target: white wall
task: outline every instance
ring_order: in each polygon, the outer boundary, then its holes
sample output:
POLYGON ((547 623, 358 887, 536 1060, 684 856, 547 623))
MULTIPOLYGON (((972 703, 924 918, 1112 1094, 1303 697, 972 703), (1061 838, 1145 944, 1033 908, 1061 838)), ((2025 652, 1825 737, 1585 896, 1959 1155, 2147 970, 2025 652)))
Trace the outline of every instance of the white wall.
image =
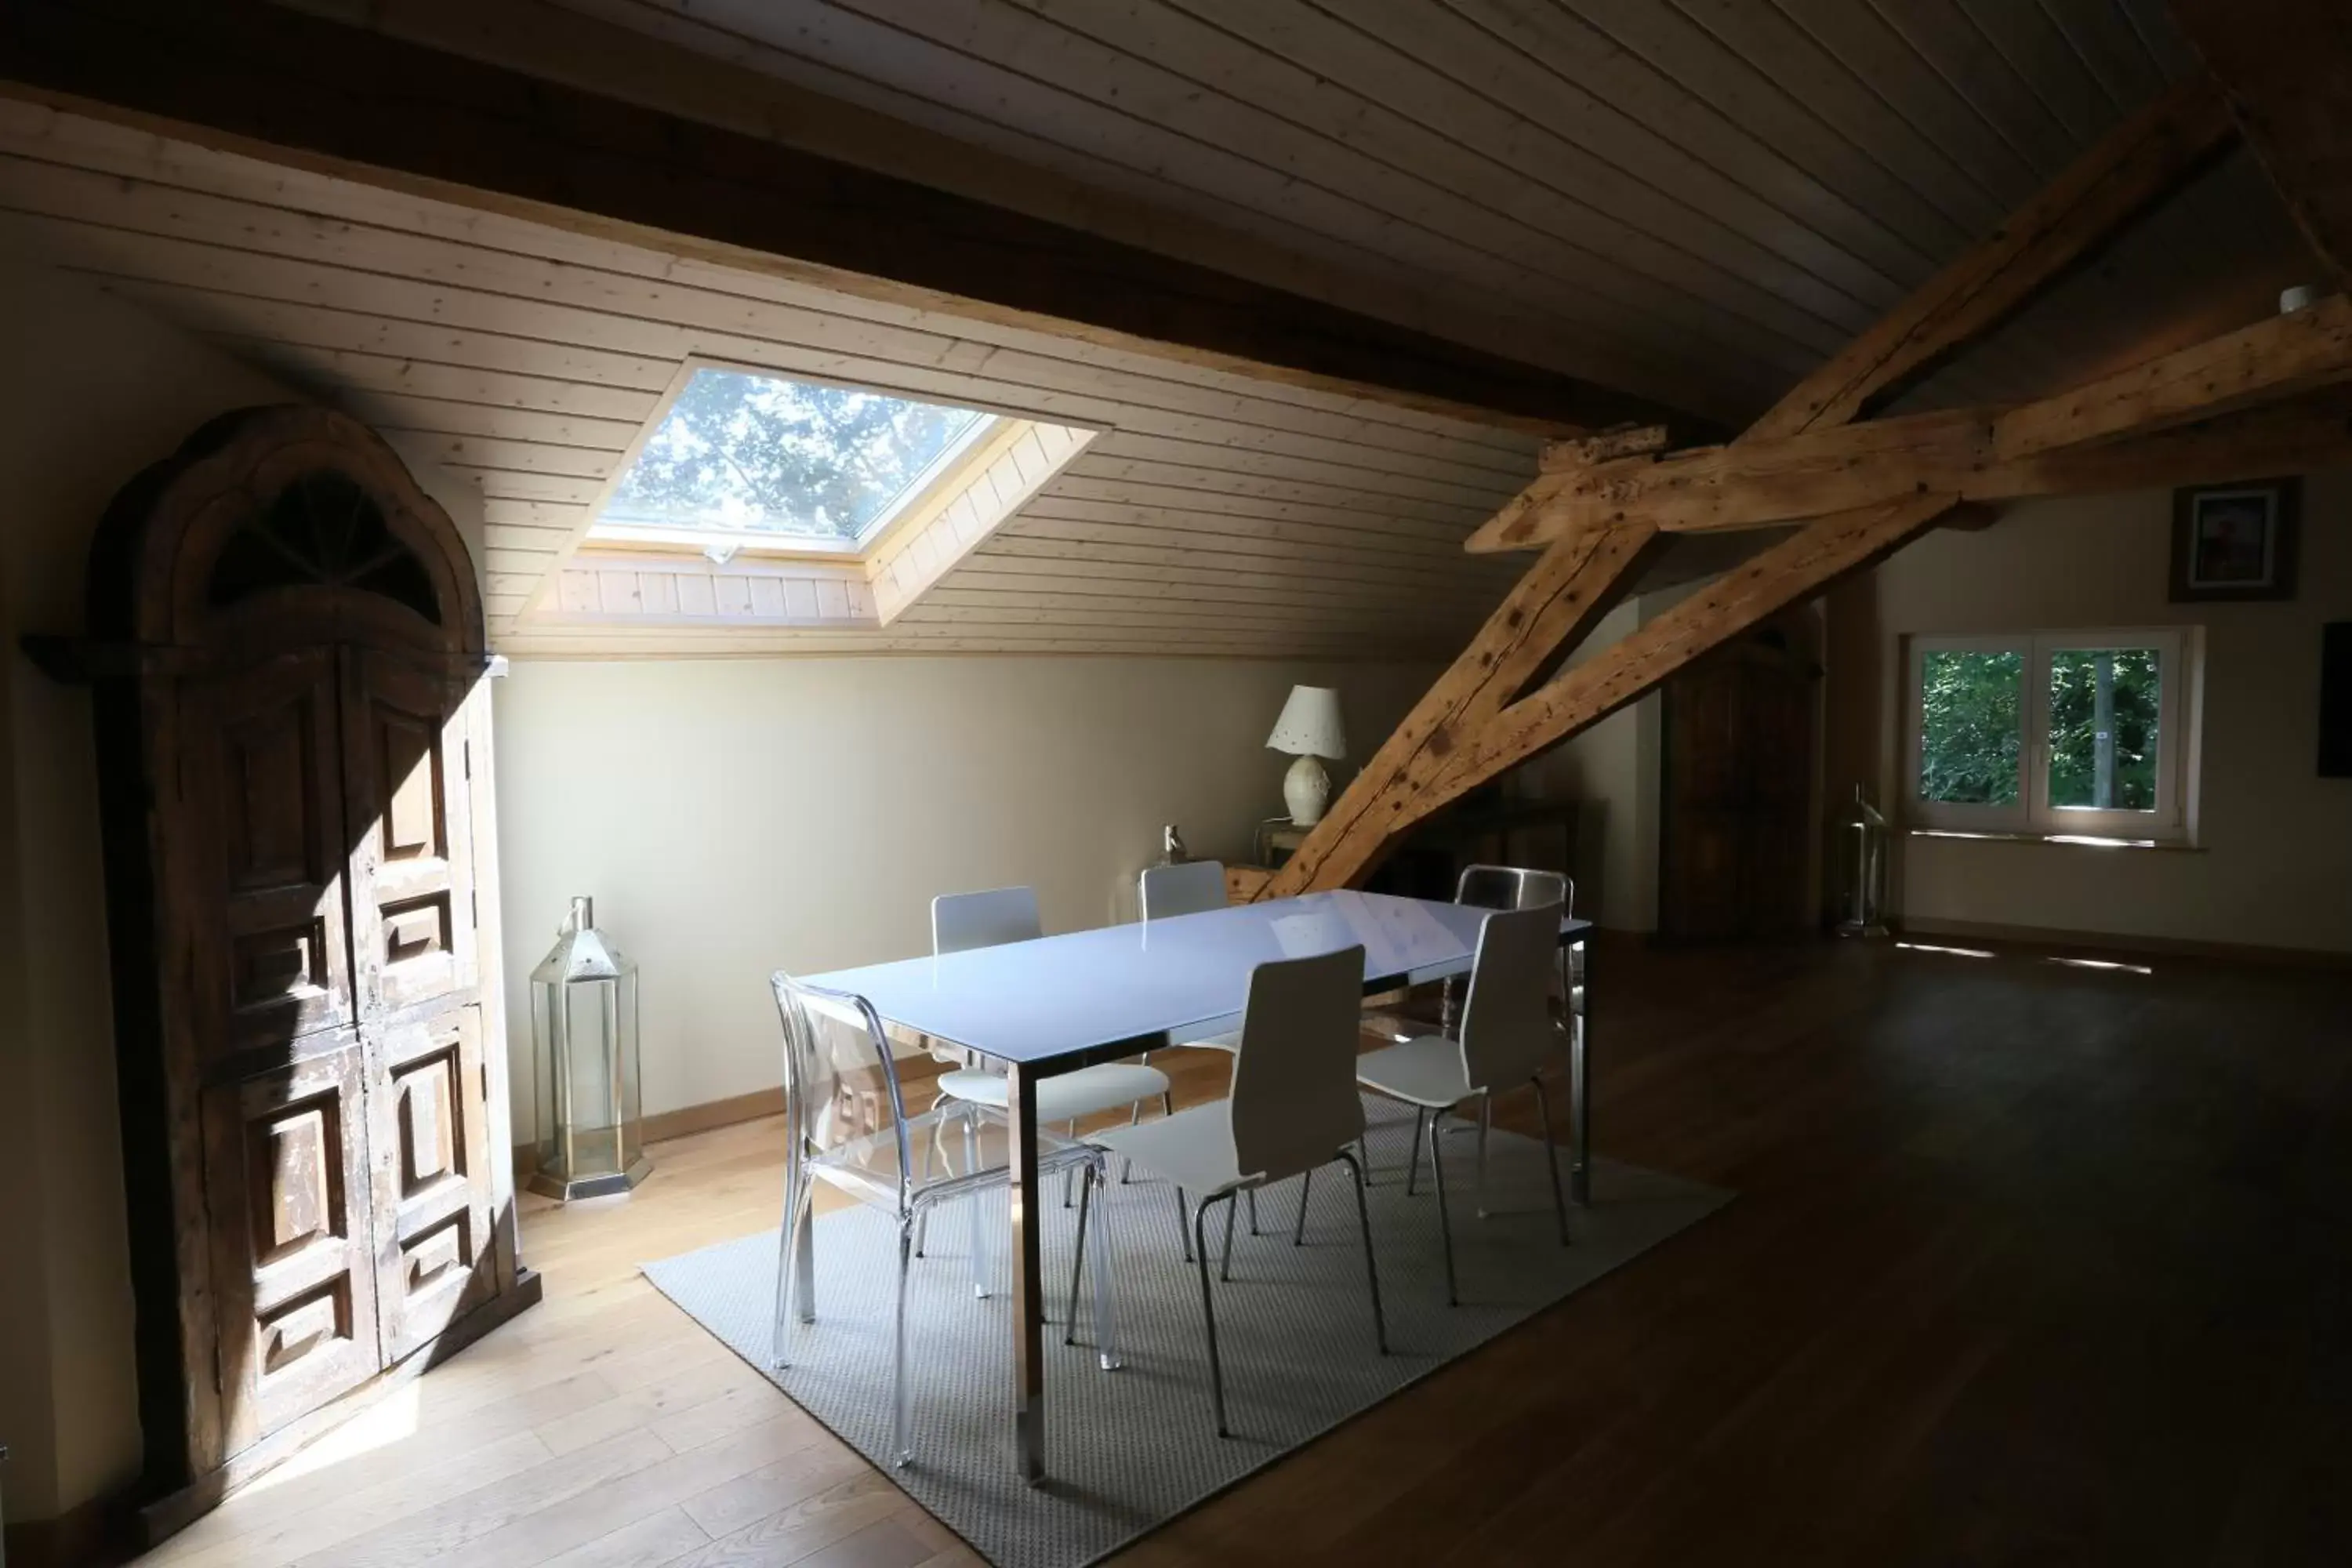
POLYGON ((1848 800, 1856 776, 1895 800, 1901 736, 1899 638, 1904 635, 2180 625, 2203 627, 2205 690, 2198 846, 2193 850, 2148 850, 1913 837, 1897 838, 1896 908, 1904 918, 2179 941, 2352 951, 2352 782, 2315 776, 2320 626, 2352 616, 2352 471, 2305 479, 2298 594, 2291 602, 2173 605, 2168 602, 2170 495, 2162 489, 2021 505, 1983 532, 1939 531, 1914 544, 1832 601, 1831 803, 1848 800))
POLYGON ((1134 919, 1133 879, 1157 854, 1162 823, 1178 823, 1195 856, 1245 860, 1256 822, 1280 813, 1284 758, 1263 744, 1292 683, 1331 685, 1340 689, 1352 752, 1368 755, 1436 675, 1429 667, 1158 659, 888 658, 518 663, 496 693, 500 844, 517 1137, 530 1130, 528 971, 549 950, 572 895, 594 896, 598 921, 642 966, 646 1109, 652 1113, 742 1095, 780 1082, 779 1035, 765 977, 777 967, 814 971, 926 952, 930 897, 1023 882, 1035 887, 1049 931, 1134 919))
POLYGON ((81 631, 88 543, 115 489, 212 416, 243 405, 287 400, 286 390, 63 273, 10 255, 0 261, 0 628, 5 635, 0 721, 0 1143, 9 1165, 0 1218, 0 1439, 12 1448, 1 1490, 11 1521, 49 1517, 131 1480, 141 1461, 89 695, 37 673, 16 647, 20 634, 81 631))

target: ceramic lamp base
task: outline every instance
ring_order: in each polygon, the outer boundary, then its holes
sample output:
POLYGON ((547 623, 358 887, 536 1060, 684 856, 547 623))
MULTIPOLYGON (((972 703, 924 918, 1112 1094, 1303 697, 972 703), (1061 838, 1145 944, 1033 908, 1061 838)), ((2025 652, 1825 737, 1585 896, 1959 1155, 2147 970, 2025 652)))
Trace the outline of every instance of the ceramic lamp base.
POLYGON ((1286 772, 1284 784, 1284 796, 1294 826, 1304 827, 1312 826, 1321 819, 1328 804, 1329 782, 1328 774, 1318 759, 1311 755, 1299 755, 1286 772))

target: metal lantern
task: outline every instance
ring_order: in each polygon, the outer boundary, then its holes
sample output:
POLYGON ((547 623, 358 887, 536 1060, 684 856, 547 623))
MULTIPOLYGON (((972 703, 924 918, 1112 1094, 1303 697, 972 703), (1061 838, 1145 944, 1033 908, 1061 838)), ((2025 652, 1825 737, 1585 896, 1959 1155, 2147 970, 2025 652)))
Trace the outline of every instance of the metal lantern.
POLYGON ((643 1180, 652 1168, 643 1152, 637 968, 593 923, 593 900, 575 897, 555 947, 530 974, 535 1076, 537 1089, 537 1170, 529 1182, 532 1191, 562 1200, 625 1193, 643 1180))
POLYGON ((1837 933, 1849 936, 1883 937, 1889 933, 1883 919, 1885 905, 1888 829, 1885 817, 1869 804, 1860 784, 1855 785, 1853 808, 1842 821, 1838 828, 1842 909, 1837 933))

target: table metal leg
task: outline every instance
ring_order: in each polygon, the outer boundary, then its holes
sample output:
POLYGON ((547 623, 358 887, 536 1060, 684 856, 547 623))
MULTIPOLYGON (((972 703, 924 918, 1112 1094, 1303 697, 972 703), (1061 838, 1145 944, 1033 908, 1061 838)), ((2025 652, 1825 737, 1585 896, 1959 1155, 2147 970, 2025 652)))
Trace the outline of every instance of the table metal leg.
POLYGON ((1591 942, 1575 944, 1580 951, 1585 1008, 1574 1008, 1574 991, 1570 992, 1570 1078, 1571 1081, 1570 1192, 1573 1202, 1579 1206, 1591 1205, 1591 1098, 1590 1083, 1589 1003, 1591 993, 1591 942))
POLYGON ((1013 1062, 1008 1071, 1009 1185, 1016 1462, 1022 1478, 1034 1485, 1045 1478, 1045 1373, 1042 1311, 1045 1295, 1040 1258, 1038 1142, 1034 1097, 1035 1081, 1026 1067, 1013 1062))

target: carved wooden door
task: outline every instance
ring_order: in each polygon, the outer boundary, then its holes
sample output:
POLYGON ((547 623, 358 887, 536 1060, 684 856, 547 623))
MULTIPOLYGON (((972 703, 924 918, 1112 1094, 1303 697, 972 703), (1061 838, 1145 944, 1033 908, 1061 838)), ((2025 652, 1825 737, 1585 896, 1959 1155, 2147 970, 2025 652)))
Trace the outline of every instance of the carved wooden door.
POLYGON ((197 1078, 214 1309, 213 1367, 225 1451, 232 1452, 373 1376, 381 1365, 369 1139, 368 1067, 357 1019, 348 935, 342 752, 335 650, 320 647, 277 654, 247 669, 184 681, 175 717, 182 764, 169 821, 191 939, 194 1005, 186 1016, 197 1078))
POLYGON ((140 787, 110 789, 105 804, 134 1280, 142 1323, 179 1330, 142 1335, 140 1373, 154 1492, 217 1473, 232 1487, 340 1417, 355 1391, 397 1363, 469 1336, 538 1296, 515 1259, 510 1181, 497 1155, 508 1136, 489 815, 489 735, 480 606, 463 541, 383 442, 340 414, 289 406, 226 415, 122 491, 94 551, 92 631, 131 654, 131 675, 99 682, 100 779, 138 778, 140 787))
POLYGON ((370 1038, 376 1254, 384 1358, 396 1361, 428 1341, 493 1289, 488 1068, 482 1052, 471 771, 465 683, 392 652, 348 647, 341 653, 349 807, 354 970, 363 1031, 370 1038))

